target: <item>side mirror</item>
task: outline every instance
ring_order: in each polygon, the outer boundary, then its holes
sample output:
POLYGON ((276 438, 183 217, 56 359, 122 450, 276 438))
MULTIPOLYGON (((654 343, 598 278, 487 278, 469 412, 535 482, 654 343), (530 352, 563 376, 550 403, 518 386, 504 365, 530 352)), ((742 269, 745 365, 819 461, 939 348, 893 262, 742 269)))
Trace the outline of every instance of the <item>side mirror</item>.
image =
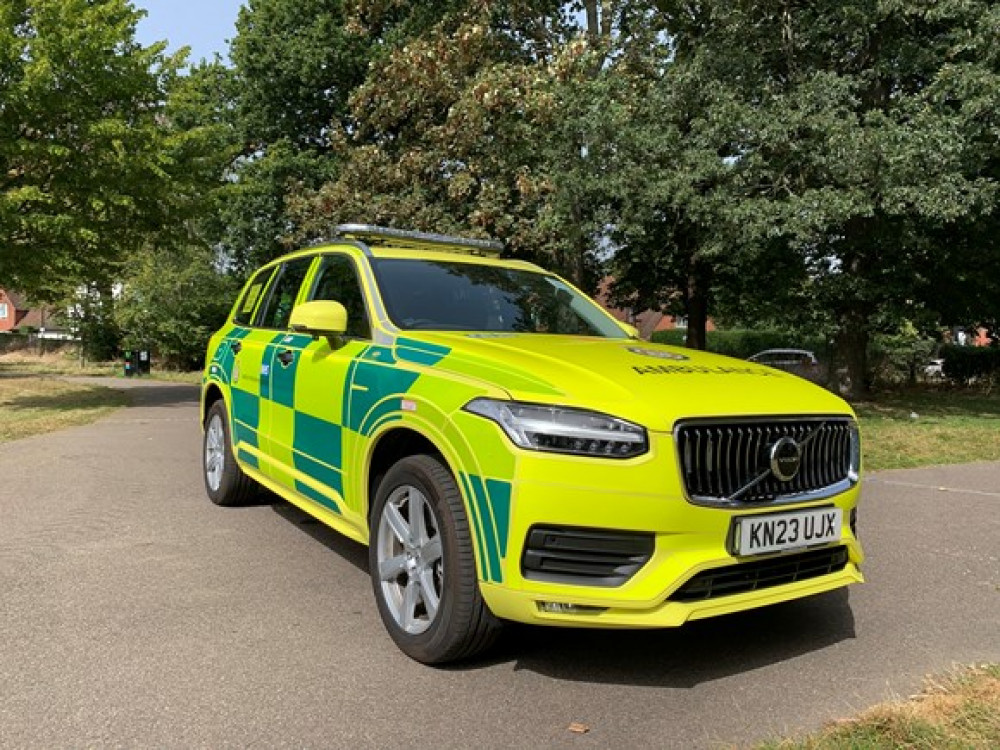
POLYGON ((641 338, 638 328, 629 324, 623 322, 619 322, 620 327, 624 329, 628 333, 631 338, 637 339, 641 338))
POLYGON ((293 309, 290 319, 290 328, 295 332, 311 334, 315 336, 342 336, 347 330, 347 311, 340 302, 322 300, 303 303, 293 309))

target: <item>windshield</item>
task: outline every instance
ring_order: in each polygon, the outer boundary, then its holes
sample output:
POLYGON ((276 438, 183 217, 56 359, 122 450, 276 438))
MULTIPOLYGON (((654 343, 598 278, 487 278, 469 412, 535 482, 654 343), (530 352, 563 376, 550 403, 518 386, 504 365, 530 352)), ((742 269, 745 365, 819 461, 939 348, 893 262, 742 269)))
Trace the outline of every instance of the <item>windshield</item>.
POLYGON ((449 262, 412 259, 373 259, 372 263, 389 316, 398 327, 405 330, 432 330, 534 333, 627 338, 627 334, 591 300, 573 290, 555 276, 523 270, 461 262, 449 262))

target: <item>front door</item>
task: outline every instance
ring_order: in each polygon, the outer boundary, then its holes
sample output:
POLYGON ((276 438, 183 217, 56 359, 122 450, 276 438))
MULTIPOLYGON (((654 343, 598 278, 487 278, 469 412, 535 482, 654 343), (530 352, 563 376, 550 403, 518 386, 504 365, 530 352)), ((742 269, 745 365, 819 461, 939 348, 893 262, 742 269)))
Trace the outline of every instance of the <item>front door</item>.
POLYGON ((304 300, 333 300, 343 304, 348 314, 348 327, 344 336, 334 340, 290 334, 274 342, 270 407, 276 479, 309 501, 359 527, 363 527, 361 500, 345 490, 345 457, 352 448, 349 434, 344 430, 346 406, 349 402, 347 379, 352 362, 366 350, 370 343, 369 318, 353 259, 343 254, 323 255, 304 300))

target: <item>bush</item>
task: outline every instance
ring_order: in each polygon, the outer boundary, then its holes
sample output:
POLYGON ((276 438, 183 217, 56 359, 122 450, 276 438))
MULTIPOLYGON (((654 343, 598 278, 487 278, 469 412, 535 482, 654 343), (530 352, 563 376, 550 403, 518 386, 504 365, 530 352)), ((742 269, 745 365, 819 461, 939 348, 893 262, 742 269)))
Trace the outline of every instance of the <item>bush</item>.
POLYGON ((944 345, 941 350, 941 355, 944 360, 943 370, 946 377, 950 380, 958 383, 969 384, 979 381, 994 381, 1000 371, 1000 347, 983 347, 956 345, 944 345))
POLYGON ((923 336, 910 326, 895 334, 877 334, 873 336, 868 351, 868 360, 872 383, 884 386, 914 385, 933 356, 938 344, 934 339, 923 336))

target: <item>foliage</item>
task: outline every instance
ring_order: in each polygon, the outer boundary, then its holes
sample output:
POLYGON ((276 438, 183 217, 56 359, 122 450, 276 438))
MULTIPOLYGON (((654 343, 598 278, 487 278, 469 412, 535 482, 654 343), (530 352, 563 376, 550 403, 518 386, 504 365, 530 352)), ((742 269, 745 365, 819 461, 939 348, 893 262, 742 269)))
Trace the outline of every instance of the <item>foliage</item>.
POLYGON ((900 385, 904 383, 911 386, 916 384, 939 345, 936 339, 924 335, 912 325, 906 324, 894 333, 873 335, 869 343, 867 357, 872 372, 871 377, 872 382, 884 386, 900 385))
POLYGON ((976 382, 983 383, 993 383, 1000 375, 1000 346, 983 347, 956 345, 944 345, 941 350, 941 355, 944 360, 943 370, 945 375, 948 379, 958 383, 968 384, 976 382))
POLYGON ((348 95, 364 80, 374 41, 349 26, 343 0, 251 0, 240 12, 231 52, 234 66, 227 85, 218 89, 214 108, 225 115, 239 149, 228 169, 230 185, 217 203, 213 223, 205 225, 207 233, 217 244, 240 275, 288 250, 291 238, 299 232, 296 219, 286 210, 286 197, 292 189, 312 189, 335 177, 338 170, 337 157, 331 153, 332 140, 347 124, 348 95))
POLYGON ((167 366, 188 370, 203 366, 206 347, 211 334, 223 324, 239 290, 233 277, 220 271, 213 252, 197 245, 168 250, 147 249, 132 256, 126 266, 122 294, 115 308, 115 321, 123 333, 123 346, 131 348, 152 348, 167 366))
MULTIPOLYGON (((759 248, 774 244, 787 269, 768 284, 759 284, 759 274, 747 274, 754 285, 743 290, 745 302, 773 298, 775 287, 790 282, 801 290, 799 309, 825 311, 836 334, 840 359, 846 367, 853 392, 862 393, 869 380, 866 356, 872 333, 895 329, 901 319, 919 320, 939 305, 928 280, 975 261, 939 239, 948 231, 982 222, 994 210, 996 180, 986 172, 980 149, 985 135, 978 117, 981 97, 995 95, 997 69, 982 65, 980 54, 988 45, 982 31, 994 21, 986 4, 955 1, 914 4, 889 2, 720 4, 727 12, 702 49, 731 57, 737 46, 754 51, 758 62, 746 58, 738 80, 726 81, 739 97, 733 112, 741 132, 735 151, 743 199, 733 203, 729 225, 741 227, 743 241, 759 248)), ((785 303, 784 312, 794 314, 797 306, 785 303)))
POLYGON ((115 358, 118 354, 120 339, 120 331, 114 317, 114 294, 111 286, 104 284, 89 284, 76 289, 70 316, 72 326, 80 338, 82 353, 85 358, 94 361, 107 361, 115 358))
POLYGON ((167 82, 180 60, 163 58, 161 44, 146 49, 134 42, 134 31, 141 13, 125 0, 15 0, 0 5, 0 273, 6 282, 38 299, 58 299, 81 283, 110 281, 122 260, 141 243, 142 234, 166 223, 173 205, 169 155, 156 122, 167 82))
POLYGON ((544 260, 587 284, 595 284, 597 259, 605 223, 597 190, 611 135, 628 114, 606 95, 624 81, 612 73, 601 41, 580 39, 573 17, 558 3, 548 2, 450 3, 430 26, 422 3, 413 4, 394 27, 408 32, 384 31, 387 42, 367 78, 351 98, 352 125, 341 132, 334 149, 344 164, 337 178, 316 191, 303 191, 292 203, 307 236, 325 236, 337 222, 361 220, 427 230, 501 238, 517 256, 544 260), (414 28, 422 29, 418 36, 407 36, 414 28))

